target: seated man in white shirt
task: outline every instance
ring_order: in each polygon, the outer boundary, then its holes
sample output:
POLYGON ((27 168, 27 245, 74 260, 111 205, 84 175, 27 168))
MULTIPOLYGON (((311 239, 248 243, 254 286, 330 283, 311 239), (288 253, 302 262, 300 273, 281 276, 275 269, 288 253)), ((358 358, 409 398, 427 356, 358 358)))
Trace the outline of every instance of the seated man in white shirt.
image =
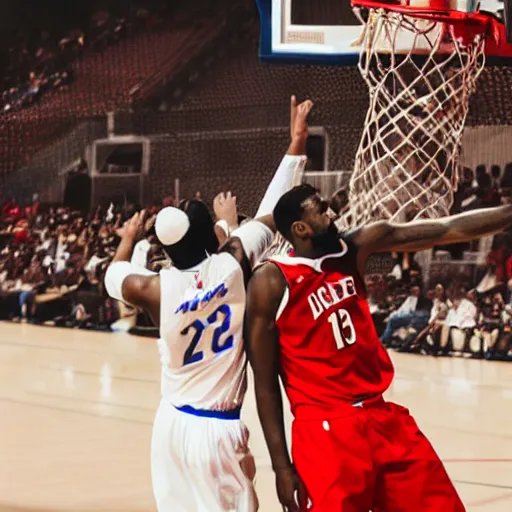
POLYGON ((451 348, 456 351, 463 351, 467 341, 475 326, 476 326, 477 308, 474 303, 465 297, 462 291, 454 298, 452 307, 449 310, 441 334, 441 339, 440 344, 442 353, 448 353, 449 349, 449 341, 451 341, 451 348))
POLYGON ((422 296, 420 287, 415 285, 411 289, 410 294, 396 311, 391 314, 389 318, 384 332, 380 338, 384 344, 388 343, 393 335, 399 328, 412 326, 418 331, 420 331, 425 328, 428 323, 429 318, 432 307, 432 301, 422 296))

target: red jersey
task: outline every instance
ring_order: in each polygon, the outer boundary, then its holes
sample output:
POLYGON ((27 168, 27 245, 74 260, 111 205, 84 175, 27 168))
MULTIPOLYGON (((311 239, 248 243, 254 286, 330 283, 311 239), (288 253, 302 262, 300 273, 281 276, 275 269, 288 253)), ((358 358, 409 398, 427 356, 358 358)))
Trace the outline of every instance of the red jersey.
POLYGON ((342 251, 316 260, 297 257, 275 257, 270 260, 279 267, 287 282, 287 287, 276 321, 280 336, 280 350, 283 382, 294 414, 308 417, 317 410, 323 414, 339 412, 340 408, 356 403, 362 399, 382 394, 390 385, 394 374, 392 363, 376 332, 366 299, 364 285, 357 271, 355 255, 357 250, 341 239, 342 251))

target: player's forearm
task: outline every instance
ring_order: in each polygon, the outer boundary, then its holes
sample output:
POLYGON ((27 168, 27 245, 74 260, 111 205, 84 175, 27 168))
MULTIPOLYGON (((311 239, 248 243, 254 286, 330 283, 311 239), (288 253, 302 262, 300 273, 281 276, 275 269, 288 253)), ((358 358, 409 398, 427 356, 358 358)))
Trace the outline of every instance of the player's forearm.
POLYGON ((287 151, 287 155, 294 156, 301 156, 306 155, 307 136, 296 136, 292 137, 289 147, 287 151))
POLYGON ((120 261, 130 261, 132 256, 135 244, 135 237, 125 235, 123 236, 114 256, 112 263, 120 261))
POLYGON ((273 470, 288 468, 292 465, 289 455, 285 434, 283 408, 281 393, 278 381, 270 390, 263 389, 256 384, 256 398, 258 414, 265 438, 270 457, 273 470))
POLYGON ((499 206, 501 207, 481 209, 435 220, 420 220, 405 224, 378 223, 366 230, 362 230, 362 246, 367 242, 363 239, 368 231, 370 252, 401 251, 417 251, 430 248, 436 245, 458 243, 472 240, 501 231, 512 225, 512 205, 499 206))
POLYGON ((493 208, 481 209, 457 215, 449 219, 448 223, 450 232, 453 236, 460 237, 462 241, 470 240, 501 231, 512 225, 512 205, 506 205, 493 208))

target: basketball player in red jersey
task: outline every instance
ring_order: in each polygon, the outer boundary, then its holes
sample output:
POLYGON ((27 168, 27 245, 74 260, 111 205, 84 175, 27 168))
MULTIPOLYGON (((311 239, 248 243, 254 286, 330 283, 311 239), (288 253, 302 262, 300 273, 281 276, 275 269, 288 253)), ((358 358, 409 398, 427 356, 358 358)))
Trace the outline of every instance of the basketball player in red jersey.
POLYGON ((380 221, 346 235, 339 234, 327 204, 310 185, 302 185, 291 190, 280 199, 274 211, 275 227, 294 246, 292 256, 274 258, 257 269, 249 285, 246 315, 246 342, 255 377, 255 388, 258 411, 275 473, 278 497, 285 510, 292 512, 310 509, 316 512, 457 512, 465 509, 439 458, 406 409, 383 399, 382 394, 388 389, 394 374, 392 363, 376 333, 366 300, 363 279, 367 258, 377 252, 422 250, 436 245, 466 241, 501 230, 512 224, 512 206, 508 205, 435 220, 419 221, 401 225, 380 221), (292 465, 286 444, 279 375, 282 379, 295 418, 292 428, 292 465))

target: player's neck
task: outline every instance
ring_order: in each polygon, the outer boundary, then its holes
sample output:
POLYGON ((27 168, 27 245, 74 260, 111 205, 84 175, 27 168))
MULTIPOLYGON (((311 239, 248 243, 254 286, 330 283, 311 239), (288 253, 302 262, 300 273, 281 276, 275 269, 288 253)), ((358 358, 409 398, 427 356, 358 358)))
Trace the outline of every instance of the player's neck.
POLYGON ((298 257, 310 259, 317 259, 321 258, 333 252, 325 248, 305 247, 296 247, 294 250, 294 256, 298 257))
POLYGON ((323 245, 307 244, 302 245, 298 245, 294 247, 294 255, 298 257, 310 259, 318 259, 328 255, 341 253, 342 247, 339 239, 323 245))

